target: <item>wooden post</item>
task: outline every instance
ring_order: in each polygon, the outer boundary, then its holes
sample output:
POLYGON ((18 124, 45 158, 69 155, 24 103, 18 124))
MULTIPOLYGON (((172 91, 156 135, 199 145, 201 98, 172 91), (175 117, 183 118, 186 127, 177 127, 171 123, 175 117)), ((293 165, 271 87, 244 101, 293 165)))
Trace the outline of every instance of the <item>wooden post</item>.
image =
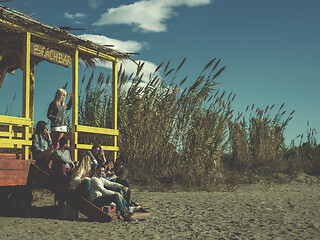
MULTIPOLYGON (((30 74, 30 97, 29 112, 29 116, 32 122, 34 122, 34 100, 35 82, 35 65, 33 62, 31 67, 30 74)), ((30 133, 32 136, 33 130, 33 124, 30 128, 30 133)))
POLYGON ((76 131, 76 127, 78 124, 78 50, 75 50, 73 57, 73 61, 72 70, 73 74, 72 75, 72 91, 73 95, 72 100, 73 105, 72 110, 72 156, 74 161, 78 161, 78 149, 76 148, 78 143, 78 132, 76 131))
MULTIPOLYGON (((30 109, 30 56, 30 46, 31 36, 30 32, 26 32, 24 36, 23 47, 23 88, 22 92, 23 94, 22 115, 23 118, 29 119, 30 109)), ((23 145, 22 148, 22 159, 24 159, 28 160, 29 158, 29 146, 23 145)), ((23 139, 25 140, 29 140, 29 126, 23 126, 22 135, 23 133, 23 139)))
MULTIPOLYGON (((112 128, 117 130, 117 111, 118 93, 118 59, 116 59, 113 63, 113 72, 112 91, 112 110, 113 114, 112 119, 112 128)), ((114 147, 117 147, 117 143, 118 137, 116 136, 114 136, 114 147)), ((117 157, 117 151, 114 151, 113 157, 113 161, 115 162, 117 157)))

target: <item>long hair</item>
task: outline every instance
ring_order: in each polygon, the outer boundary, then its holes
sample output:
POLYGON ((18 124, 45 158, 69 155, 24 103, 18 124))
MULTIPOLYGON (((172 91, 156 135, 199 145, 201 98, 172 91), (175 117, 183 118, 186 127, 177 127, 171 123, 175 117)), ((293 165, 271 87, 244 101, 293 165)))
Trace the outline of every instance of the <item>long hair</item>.
POLYGON ((65 103, 65 101, 67 94, 66 90, 62 88, 59 88, 56 92, 54 100, 55 104, 60 105, 64 105, 65 103))
POLYGON ((45 130, 47 126, 46 122, 42 121, 38 121, 37 126, 36 124, 35 135, 36 133, 39 137, 43 138, 45 137, 44 130, 45 130))
POLYGON ((75 178, 76 174, 77 176, 79 172, 83 171, 83 173, 82 177, 89 177, 91 169, 91 159, 89 155, 85 155, 82 159, 79 164, 73 172, 71 177, 72 179, 75 178))

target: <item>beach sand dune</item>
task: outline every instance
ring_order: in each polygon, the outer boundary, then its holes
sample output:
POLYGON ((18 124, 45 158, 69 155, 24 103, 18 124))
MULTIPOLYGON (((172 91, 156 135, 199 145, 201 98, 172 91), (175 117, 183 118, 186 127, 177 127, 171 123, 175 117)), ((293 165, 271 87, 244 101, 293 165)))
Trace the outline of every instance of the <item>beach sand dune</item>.
MULTIPOLYGON (((0 217, 0 239, 162 239, 289 239, 320 239, 320 183, 315 184, 294 182, 289 184, 261 184, 241 185, 233 192, 133 192, 133 198, 147 209, 152 215, 136 217, 140 221, 129 223, 120 220, 116 220, 110 223, 103 223, 91 222, 82 216, 79 221, 74 221, 38 218, 0 217)), ((46 203, 52 204, 52 199, 48 200, 51 194, 47 194, 36 202, 42 204, 46 203)))

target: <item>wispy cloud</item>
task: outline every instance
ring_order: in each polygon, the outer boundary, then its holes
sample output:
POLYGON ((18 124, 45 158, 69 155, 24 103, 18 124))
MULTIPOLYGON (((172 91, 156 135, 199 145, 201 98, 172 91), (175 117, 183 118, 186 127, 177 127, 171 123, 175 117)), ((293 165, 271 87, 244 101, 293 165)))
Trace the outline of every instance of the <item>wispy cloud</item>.
POLYGON ((122 52, 131 53, 138 52, 145 48, 148 48, 148 44, 144 42, 142 43, 135 41, 130 40, 124 41, 110 38, 102 35, 85 34, 78 36, 84 38, 93 42, 97 43, 101 45, 114 45, 114 49, 122 52))
POLYGON ((177 7, 182 6, 195 7, 204 5, 209 4, 212 0, 143 0, 127 5, 122 5, 117 8, 111 8, 107 10, 107 12, 103 13, 97 21, 93 25, 99 26, 106 25, 125 24, 133 26, 135 30, 139 30, 143 32, 163 32, 167 30, 167 26, 166 21, 177 14, 174 10, 177 7))
POLYGON ((73 14, 66 12, 65 11, 64 16, 65 18, 73 20, 77 20, 82 19, 86 17, 86 14, 78 12, 78 13, 73 14))
POLYGON ((83 20, 87 15, 83 13, 78 12, 78 13, 73 14, 66 12, 64 14, 64 18, 66 18, 72 20, 73 23, 76 24, 82 24, 84 23, 80 20, 83 20))
POLYGON ((96 9, 102 5, 103 4, 103 0, 88 0, 88 5, 90 8, 95 10, 96 9))
MULTIPOLYGON (((148 48, 148 44, 144 42, 142 43, 135 41, 130 40, 124 41, 116 39, 113 39, 102 35, 84 34, 83 35, 79 35, 79 37, 81 37, 96 43, 103 45, 114 45, 114 49, 118 50, 122 52, 139 52, 144 49, 148 48)), ((142 61, 140 62, 145 62, 142 72, 144 73, 143 81, 146 82, 149 80, 149 75, 153 73, 157 67, 157 65, 151 62, 143 60, 134 60, 137 62, 142 61)), ((137 64, 135 63, 131 60, 121 60, 120 64, 122 63, 123 64, 123 68, 125 68, 127 74, 129 75, 132 73, 136 73, 137 68, 137 64)), ((112 68, 112 64, 107 62, 108 63, 103 63, 98 61, 96 64, 98 66, 107 68, 111 69, 112 68)))

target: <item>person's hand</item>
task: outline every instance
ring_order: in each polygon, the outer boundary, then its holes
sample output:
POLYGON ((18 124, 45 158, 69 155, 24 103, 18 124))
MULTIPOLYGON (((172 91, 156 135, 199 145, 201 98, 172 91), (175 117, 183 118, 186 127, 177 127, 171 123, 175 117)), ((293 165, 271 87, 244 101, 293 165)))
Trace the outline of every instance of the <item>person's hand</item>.
POLYGON ((91 181, 91 178, 87 177, 84 177, 85 180, 87 180, 91 181))
POLYGON ((128 187, 124 187, 125 192, 126 192, 130 189, 128 187))
POLYGON ((111 176, 115 179, 118 177, 115 175, 111 176))
POLYGON ((48 139, 51 140, 51 136, 49 132, 49 129, 47 128, 45 128, 44 131, 45 134, 48 139))

